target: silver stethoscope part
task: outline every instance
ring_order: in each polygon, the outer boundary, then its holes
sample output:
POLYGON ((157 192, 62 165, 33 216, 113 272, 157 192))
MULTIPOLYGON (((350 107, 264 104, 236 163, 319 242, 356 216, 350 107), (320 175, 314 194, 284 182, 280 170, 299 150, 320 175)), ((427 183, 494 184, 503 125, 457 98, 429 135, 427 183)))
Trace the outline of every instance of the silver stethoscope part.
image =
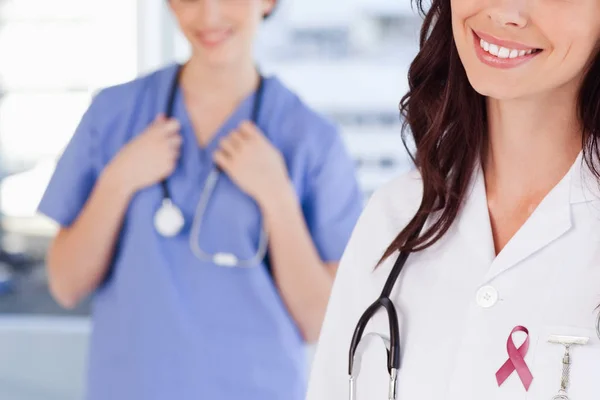
POLYGON ((599 340, 600 338, 600 309, 599 309, 596 321, 596 333, 599 340))
MULTIPOLYGON (((361 369, 362 357, 368 346, 371 342, 376 341, 383 342, 388 353, 391 349, 391 345, 389 339, 377 333, 372 332, 363 336, 356 348, 352 370, 349 379, 349 386, 350 400, 357 400, 357 380, 361 369)), ((397 381, 398 369, 392 368, 390 372, 389 388, 388 395, 388 400, 396 400, 397 396, 397 381)))
POLYGON ((183 214, 179 208, 172 202, 170 198, 166 198, 162 200, 161 205, 154 215, 154 224, 157 231, 164 237, 172 237, 177 235, 183 228, 185 221, 183 214))
POLYGON ((216 185, 219 176, 219 172, 215 167, 210 173, 206 181, 205 186, 198 203, 190 233, 190 247, 195 256, 199 259, 205 261, 211 261, 219 266, 228 267, 251 267, 260 264, 266 255, 268 244, 267 235, 263 225, 261 230, 257 252, 252 258, 245 260, 240 260, 234 253, 222 252, 216 253, 211 255, 202 250, 199 244, 203 218, 209 201, 216 185))

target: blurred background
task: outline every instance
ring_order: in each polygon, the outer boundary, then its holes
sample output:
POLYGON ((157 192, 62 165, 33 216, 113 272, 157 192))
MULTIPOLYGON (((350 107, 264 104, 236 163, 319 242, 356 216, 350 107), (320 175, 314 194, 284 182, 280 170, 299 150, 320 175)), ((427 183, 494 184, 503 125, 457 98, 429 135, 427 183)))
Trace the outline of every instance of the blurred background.
MULTIPOLYGON (((0 400, 80 400, 83 391, 89 323, 89 309, 86 303, 71 311, 62 310, 49 296, 43 256, 56 227, 43 217, 36 215, 36 209, 59 156, 67 143, 95 91, 105 86, 121 83, 177 60, 184 62, 190 51, 175 26, 164 0, 0 0, 0 400)), ((409 0, 282 0, 277 12, 263 27, 257 50, 257 59, 264 72, 276 74, 308 103, 338 123, 355 161, 365 199, 378 187, 411 165, 401 141, 398 104, 407 87, 406 78, 408 67, 417 50, 420 19, 412 9, 409 0)))

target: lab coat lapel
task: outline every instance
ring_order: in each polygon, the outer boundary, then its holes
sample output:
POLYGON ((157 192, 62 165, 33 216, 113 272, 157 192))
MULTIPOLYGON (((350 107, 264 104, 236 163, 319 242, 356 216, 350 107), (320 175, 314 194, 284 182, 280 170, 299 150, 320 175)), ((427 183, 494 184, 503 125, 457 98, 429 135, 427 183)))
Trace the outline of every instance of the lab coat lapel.
POLYGON ((488 280, 493 279, 500 274, 510 269, 556 240, 569 231, 572 225, 571 214, 571 200, 572 176, 579 169, 574 166, 543 200, 532 214, 496 257, 488 273, 488 280))
POLYGON ((486 190, 484 177, 482 169, 479 165, 473 175, 469 189, 465 196, 466 200, 460 213, 458 230, 461 236, 465 238, 471 251, 488 266, 491 264, 495 256, 495 252, 487 202, 486 190))

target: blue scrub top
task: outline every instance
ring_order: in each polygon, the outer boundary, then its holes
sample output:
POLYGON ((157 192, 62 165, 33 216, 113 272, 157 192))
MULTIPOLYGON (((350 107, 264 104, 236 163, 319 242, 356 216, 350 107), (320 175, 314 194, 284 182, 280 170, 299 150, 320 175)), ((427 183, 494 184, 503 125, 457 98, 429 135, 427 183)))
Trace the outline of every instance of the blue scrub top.
MULTIPOLYGON (((198 146, 180 91, 173 111, 182 124, 183 147, 179 164, 168 182, 174 202, 181 207, 187 223, 182 233, 173 238, 162 238, 153 227, 153 217, 162 200, 161 186, 157 184, 137 193, 128 208, 109 274, 93 296, 93 322, 86 399, 91 400, 237 399, 252 400, 304 400, 306 381, 305 345, 296 325, 289 314, 265 265, 253 268, 225 268, 196 259, 189 246, 190 227, 201 191, 212 165, 212 156, 219 139, 250 117, 255 93, 246 98, 205 149, 198 146)), ((263 104, 259 118, 259 127, 282 153, 313 239, 323 261, 339 261, 362 208, 362 196, 357 183, 353 163, 335 126, 309 108, 274 76, 265 79, 263 104)), ((124 84, 104 89, 96 95, 60 159, 39 207, 40 212, 67 227, 77 218, 103 168, 127 142, 143 131, 166 106, 168 92, 176 71, 176 64, 124 84)), ((255 202, 234 185, 226 175, 221 175, 205 214, 200 242, 204 252, 229 251, 243 258, 251 258, 257 250, 262 218, 255 202)))

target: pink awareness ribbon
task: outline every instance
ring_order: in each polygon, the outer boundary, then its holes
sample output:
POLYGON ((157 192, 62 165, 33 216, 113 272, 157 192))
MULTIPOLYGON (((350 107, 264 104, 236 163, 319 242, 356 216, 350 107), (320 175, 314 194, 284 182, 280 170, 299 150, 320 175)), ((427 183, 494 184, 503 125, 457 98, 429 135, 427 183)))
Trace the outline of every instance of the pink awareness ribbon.
POLYGON ((496 378, 499 386, 503 384, 506 379, 516 370, 516 371, 527 392, 533 379, 533 377, 524 359, 529 347, 529 333, 528 329, 522 326, 516 326, 511 332, 508 338, 507 343, 508 359, 496 373, 496 378), (518 331, 527 333, 526 341, 517 349, 512 339, 513 334, 518 331))

